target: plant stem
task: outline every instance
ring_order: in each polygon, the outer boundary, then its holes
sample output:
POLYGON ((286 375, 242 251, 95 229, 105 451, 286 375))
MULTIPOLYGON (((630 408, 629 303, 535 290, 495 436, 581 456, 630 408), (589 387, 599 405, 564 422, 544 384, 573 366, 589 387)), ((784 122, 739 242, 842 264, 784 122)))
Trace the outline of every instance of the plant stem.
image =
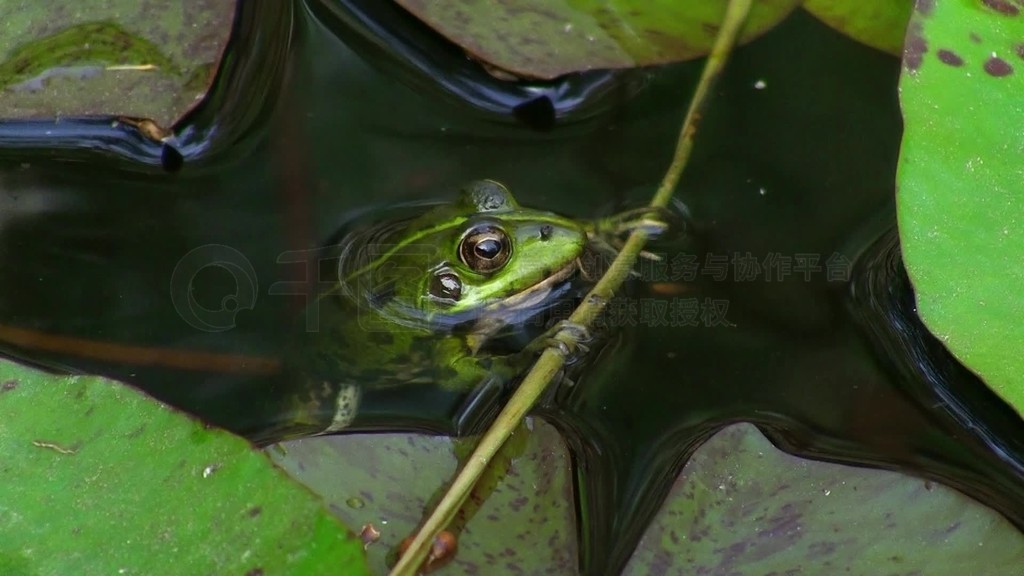
MULTIPOLYGON (((549 346, 542 354, 456 476, 444 497, 417 532, 414 538, 391 572, 390 576, 414 576, 426 559, 433 540, 452 520, 479 478, 501 447, 564 365, 565 357, 558 349, 549 346)), ((721 74, 738 33, 748 14, 752 0, 729 0, 721 29, 709 55, 686 114, 672 161, 650 204, 651 208, 665 208, 670 201, 691 153, 698 126, 709 101, 710 88, 721 74)), ((568 320, 572 324, 590 326, 626 279, 647 239, 646 231, 637 228, 630 235, 606 274, 601 278, 568 320)), ((574 337, 566 329, 554 336, 571 347, 575 344, 574 337)))

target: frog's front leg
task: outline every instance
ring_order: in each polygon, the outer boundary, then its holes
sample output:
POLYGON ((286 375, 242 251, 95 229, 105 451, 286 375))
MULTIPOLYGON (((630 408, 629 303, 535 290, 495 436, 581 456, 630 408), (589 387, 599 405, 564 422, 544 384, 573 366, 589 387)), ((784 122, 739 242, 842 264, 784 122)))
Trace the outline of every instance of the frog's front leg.
POLYGON ((601 235, 617 236, 640 229, 644 230, 649 236, 656 236, 669 228, 671 220, 675 219, 673 214, 668 208, 654 207, 643 207, 622 212, 596 221, 593 225, 594 231, 601 235))
POLYGON ((503 382, 508 382, 523 369, 522 359, 515 355, 508 356, 481 354, 477 354, 475 348, 465 337, 449 336, 440 340, 434 348, 435 358, 448 360, 438 363, 436 381, 442 387, 449 390, 470 391, 486 380, 496 378, 503 382))
POLYGON ((550 327, 545 333, 535 339, 525 348, 521 354, 532 358, 541 353, 547 348, 554 348, 565 357, 565 364, 573 364, 583 355, 589 352, 589 347, 585 344, 593 340, 588 327, 567 320, 563 320, 550 327))
POLYGON ((442 339, 435 347, 436 358, 450 358, 441 368, 436 381, 443 387, 450 390, 469 391, 489 379, 505 383, 509 382, 529 369, 543 350, 552 346, 566 357, 566 364, 572 364, 589 351, 586 343, 592 339, 586 327, 565 321, 556 324, 534 339, 521 352, 505 355, 476 354, 476 349, 468 339, 453 336, 442 339))
MULTIPOLYGON (((670 210, 663 208, 645 207, 619 213, 593 222, 589 226, 587 231, 589 241, 598 250, 611 254, 615 254, 623 248, 626 235, 641 229, 649 237, 656 237, 664 233, 670 228, 673 220, 679 220, 670 210)), ((643 250, 640 255, 646 259, 659 260, 657 256, 643 250)))

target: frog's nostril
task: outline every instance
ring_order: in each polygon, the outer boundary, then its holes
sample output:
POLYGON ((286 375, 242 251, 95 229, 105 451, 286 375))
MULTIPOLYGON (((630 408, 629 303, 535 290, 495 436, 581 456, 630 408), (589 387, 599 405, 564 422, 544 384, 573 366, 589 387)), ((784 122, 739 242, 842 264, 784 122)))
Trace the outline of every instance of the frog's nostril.
POLYGON ((540 240, 545 241, 549 240, 553 235, 553 227, 550 225, 543 225, 540 230, 540 240))

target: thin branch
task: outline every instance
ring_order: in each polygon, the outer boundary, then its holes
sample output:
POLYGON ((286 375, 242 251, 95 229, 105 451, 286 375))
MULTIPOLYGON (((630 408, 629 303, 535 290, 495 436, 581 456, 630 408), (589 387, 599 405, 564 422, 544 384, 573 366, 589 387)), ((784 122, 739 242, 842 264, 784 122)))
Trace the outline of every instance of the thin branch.
MULTIPOLYGON (((509 436, 564 365, 565 357, 557 348, 549 347, 544 351, 459 472, 444 497, 418 531, 412 541, 391 572, 391 576, 414 576, 427 558, 432 541, 453 519, 475 484, 509 436)), ((708 105, 710 88, 721 74, 738 33, 746 18, 753 0, 730 0, 723 23, 706 63, 687 112, 672 161, 650 204, 651 208, 663 208, 668 205, 691 153, 702 112, 708 105)), ((588 327, 603 310, 631 271, 647 239, 646 231, 637 228, 630 235, 608 271, 598 282, 567 322, 588 327)), ((554 336, 571 347, 575 344, 574 337, 569 330, 563 330, 554 336)))

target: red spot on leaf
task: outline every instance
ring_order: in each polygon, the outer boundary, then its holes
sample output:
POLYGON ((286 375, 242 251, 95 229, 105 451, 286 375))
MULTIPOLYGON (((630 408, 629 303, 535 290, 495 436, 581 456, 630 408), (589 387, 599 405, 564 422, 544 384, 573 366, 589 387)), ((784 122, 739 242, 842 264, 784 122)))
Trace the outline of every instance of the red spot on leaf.
POLYGON ((904 52, 904 62, 908 70, 912 72, 916 71, 921 65, 924 55, 927 51, 927 43, 923 36, 920 22, 913 21, 908 28, 904 52))
POLYGON ((1019 8, 1007 0, 983 0, 983 3, 990 8, 1002 14, 1009 16, 1017 16, 1020 12, 1019 8))
POLYGON ((937 53, 939 60, 948 65, 956 67, 962 66, 964 63, 963 59, 959 55, 952 51, 944 49, 940 49, 937 53))
POLYGON ((985 72, 996 77, 1001 77, 1009 75, 1013 72, 1012 66, 1003 59, 996 57, 991 57, 985 62, 984 67, 985 72))

